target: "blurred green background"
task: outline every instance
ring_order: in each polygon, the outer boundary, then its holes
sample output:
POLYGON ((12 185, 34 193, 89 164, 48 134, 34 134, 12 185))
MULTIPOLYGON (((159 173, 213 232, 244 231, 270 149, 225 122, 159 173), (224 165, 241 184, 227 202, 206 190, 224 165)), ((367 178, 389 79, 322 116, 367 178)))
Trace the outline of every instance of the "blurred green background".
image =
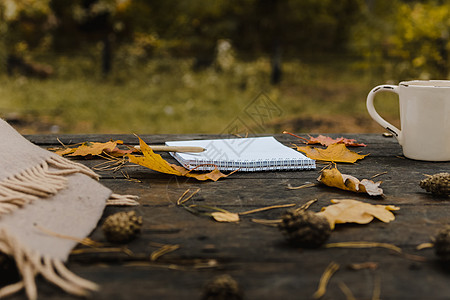
MULTIPOLYGON (((365 108, 366 94, 376 85, 414 79, 448 79, 450 63, 449 51, 450 1, 350 0, 301 0, 184 0, 0 0, 0 115, 24 133, 220 133, 236 127, 236 133, 279 133, 284 130, 309 133, 383 132, 382 128, 369 118, 365 108)), ((398 104, 395 95, 383 94, 375 101, 381 115, 398 126, 398 104)))

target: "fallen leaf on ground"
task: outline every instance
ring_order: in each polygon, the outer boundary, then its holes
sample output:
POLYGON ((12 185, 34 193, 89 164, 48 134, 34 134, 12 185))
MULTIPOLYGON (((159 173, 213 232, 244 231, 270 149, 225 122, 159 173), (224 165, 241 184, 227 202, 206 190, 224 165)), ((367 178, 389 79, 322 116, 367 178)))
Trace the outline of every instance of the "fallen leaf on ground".
POLYGON ((364 179, 360 181, 356 177, 349 175, 339 173, 341 172, 336 168, 332 168, 323 170, 321 174, 317 180, 322 183, 328 186, 332 187, 336 187, 341 189, 355 192, 366 193, 372 196, 378 196, 383 195, 383 190, 379 186, 381 183, 381 181, 377 182, 373 182, 372 180, 364 179))
POLYGON ((142 139, 138 137, 140 142, 140 149, 144 156, 137 156, 130 154, 126 155, 131 163, 137 164, 148 168, 155 171, 167 174, 171 174, 179 176, 192 177, 196 179, 201 181, 208 180, 216 181, 221 178, 226 177, 232 174, 233 172, 229 174, 224 174, 220 172, 217 168, 212 171, 208 173, 195 173, 191 170, 188 170, 181 166, 169 163, 161 157, 161 155, 154 153, 150 146, 147 145, 142 139))
POLYGON ((212 217, 215 221, 222 222, 228 222, 232 223, 235 222, 239 222, 240 220, 239 214, 231 212, 221 208, 213 206, 205 205, 199 205, 193 204, 188 206, 184 204, 185 201, 180 205, 190 212, 197 215, 202 215, 212 217))
POLYGON ((401 208, 391 205, 375 205, 351 199, 332 199, 331 201, 333 204, 323 208, 316 214, 326 217, 329 222, 332 229, 334 230, 335 224, 348 223, 366 224, 371 222, 375 218, 376 218, 385 223, 395 220, 395 215, 390 211, 398 210, 401 208))
POLYGON ((320 144, 324 146, 328 146, 332 144, 336 144, 338 143, 343 144, 347 146, 361 146, 365 147, 368 146, 362 143, 357 143, 355 139, 349 139, 342 137, 334 139, 330 137, 322 135, 315 137, 308 135, 309 139, 304 138, 286 131, 283 132, 283 133, 291 135, 300 139, 307 144, 320 144))
POLYGON ((356 139, 349 139, 342 137, 336 139, 332 139, 331 137, 320 135, 319 136, 315 138, 309 135, 310 139, 307 144, 320 144, 324 146, 328 146, 332 144, 343 144, 347 146, 360 146, 364 147, 368 146, 362 143, 356 143, 356 139))
POLYGON ((80 147, 75 148, 73 152, 68 155, 70 156, 80 156, 95 155, 99 155, 103 153, 104 151, 108 152, 112 152, 117 146, 119 143, 122 144, 122 141, 110 141, 105 143, 93 142, 87 142, 83 143, 80 147))
POLYGON ((48 149, 61 156, 84 156, 82 157, 91 156, 97 156, 106 153, 110 155, 120 157, 130 153, 136 152, 137 150, 133 148, 128 146, 127 149, 120 149, 117 145, 123 145, 123 141, 119 140, 115 141, 112 140, 107 142, 85 142, 78 146, 65 146, 62 148, 54 148, 48 149))
POLYGON ((361 155, 346 148, 345 144, 333 144, 324 149, 322 149, 309 146, 296 146, 298 151, 305 153, 306 156, 312 159, 321 161, 336 162, 353 163, 360 159, 362 159, 368 155, 361 155))
POLYGON ((238 214, 237 213, 227 212, 212 212, 211 215, 211 217, 215 220, 219 222, 239 222, 240 219, 238 214))

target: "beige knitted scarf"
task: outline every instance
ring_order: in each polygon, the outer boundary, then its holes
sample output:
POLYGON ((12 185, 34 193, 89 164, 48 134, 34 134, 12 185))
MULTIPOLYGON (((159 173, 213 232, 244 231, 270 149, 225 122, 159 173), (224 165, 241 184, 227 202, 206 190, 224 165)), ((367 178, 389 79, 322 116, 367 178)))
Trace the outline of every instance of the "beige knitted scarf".
POLYGON ((83 296, 98 289, 97 285, 79 277, 68 270, 64 264, 67 260, 71 250, 77 245, 76 241, 57 236, 69 236, 80 240, 88 236, 95 227, 103 212, 105 205, 136 205, 136 197, 128 195, 121 196, 114 194, 98 182, 98 175, 87 167, 56 155, 31 143, 0 118, 0 251, 14 259, 21 278, 19 282, 0 288, 0 299, 24 289, 29 299, 37 299, 37 288, 35 282, 35 276, 39 275, 71 294, 83 296), (59 235, 47 234, 53 232, 59 235))

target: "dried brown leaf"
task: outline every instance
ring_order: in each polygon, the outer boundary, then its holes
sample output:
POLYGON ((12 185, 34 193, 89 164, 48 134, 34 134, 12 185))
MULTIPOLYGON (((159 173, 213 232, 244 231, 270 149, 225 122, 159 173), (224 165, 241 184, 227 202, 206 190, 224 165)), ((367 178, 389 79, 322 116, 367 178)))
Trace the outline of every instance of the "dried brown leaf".
POLYGON ((214 220, 220 222, 239 222, 240 219, 238 214, 236 213, 222 211, 218 211, 216 212, 212 212, 211 215, 214 220))
POLYGON ((383 195, 383 190, 379 186, 382 181, 376 182, 367 179, 359 180, 355 177, 350 175, 345 174, 341 174, 337 168, 332 168, 323 170, 317 180, 322 183, 328 186, 335 187, 345 190, 356 192, 365 193, 369 194, 371 196, 378 196, 383 195))
POLYGON ((328 146, 332 144, 341 143, 346 145, 347 146, 364 146, 362 147, 368 146, 362 143, 357 143, 355 139, 349 139, 342 137, 334 139, 330 137, 322 135, 318 135, 317 137, 313 137, 309 135, 309 139, 304 138, 286 131, 283 131, 284 134, 288 134, 298 138, 300 139, 307 144, 319 144, 324 146, 328 146))
POLYGON ((370 222, 375 218, 376 218, 383 222, 387 223, 395 220, 395 215, 390 211, 398 210, 401 208, 390 205, 374 205, 351 199, 331 199, 332 205, 325 207, 319 212, 316 214, 326 217, 329 222, 332 229, 334 230, 335 224, 346 223, 351 223, 366 224, 370 222))

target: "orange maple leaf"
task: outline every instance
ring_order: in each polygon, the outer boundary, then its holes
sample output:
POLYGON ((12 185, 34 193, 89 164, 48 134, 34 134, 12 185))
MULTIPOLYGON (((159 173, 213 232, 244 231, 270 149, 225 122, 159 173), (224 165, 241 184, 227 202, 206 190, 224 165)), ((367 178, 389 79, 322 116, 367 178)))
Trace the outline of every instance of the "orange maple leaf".
POLYGON ((75 148, 73 152, 68 155, 70 156, 80 156, 95 155, 99 155, 103 153, 104 151, 108 152, 112 152, 117 146, 118 144, 122 144, 123 142, 119 140, 117 141, 110 141, 105 143, 95 142, 87 142, 83 143, 80 147, 75 148))
POLYGON ((291 135, 300 139, 303 141, 307 144, 320 144, 324 146, 328 146, 332 144, 336 144, 338 143, 343 144, 347 146, 364 146, 362 147, 368 146, 362 143, 357 143, 355 139, 349 139, 342 137, 335 139, 332 138, 327 136, 322 135, 316 136, 318 137, 313 137, 309 135, 309 140, 305 138, 299 136, 286 131, 282 133, 291 135))
POLYGON ((332 144, 337 144, 337 143, 346 145, 347 146, 368 146, 362 143, 356 143, 356 139, 349 139, 342 137, 335 139, 332 138, 327 136, 320 135, 316 137, 316 138, 309 135, 310 139, 307 143, 308 144, 320 144, 324 146, 328 146, 332 144))
POLYGON ((137 156, 129 154, 126 155, 131 163, 134 163, 148 168, 155 171, 167 174, 171 174, 179 176, 192 177, 200 181, 209 180, 217 181, 219 179, 230 175, 235 172, 233 172, 227 175, 222 173, 216 168, 212 171, 208 173, 194 173, 193 170, 189 170, 181 166, 176 165, 168 162, 161 157, 161 155, 155 153, 142 139, 138 137, 140 142, 140 148, 144 156, 137 156))
POLYGON ((140 151, 128 145, 128 149, 120 149, 117 145, 123 145, 123 141, 119 140, 115 141, 112 140, 104 143, 98 142, 86 142, 79 144, 68 146, 64 146, 64 148, 56 148, 48 149, 61 156, 67 155, 68 156, 95 156, 100 155, 103 153, 107 153, 112 156, 121 157, 127 154, 140 151))
POLYGON ((296 145, 298 151, 305 153, 306 156, 312 159, 323 161, 336 162, 353 163, 360 159, 361 159, 368 155, 361 155, 348 149, 344 144, 332 144, 325 149, 316 148, 309 146, 305 146, 301 147, 296 145))

